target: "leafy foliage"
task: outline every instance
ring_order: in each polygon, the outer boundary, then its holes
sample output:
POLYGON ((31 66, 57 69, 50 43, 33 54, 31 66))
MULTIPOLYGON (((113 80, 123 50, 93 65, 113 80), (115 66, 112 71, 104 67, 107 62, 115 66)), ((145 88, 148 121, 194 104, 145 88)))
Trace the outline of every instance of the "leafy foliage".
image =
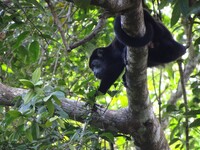
MULTIPOLYGON (((68 53, 63 43, 59 30, 51 13, 44 0, 19 0, 7 1, 0 1, 0 77, 2 82, 11 86, 27 88, 28 92, 20 97, 15 98, 16 105, 12 107, 0 106, 0 149, 67 149, 65 148, 74 149, 78 148, 89 149, 98 149, 109 148, 109 143, 115 143, 115 149, 129 149, 134 146, 128 135, 114 135, 110 132, 106 132, 88 125, 85 132, 83 134, 83 124, 74 120, 69 120, 68 115, 61 107, 62 99, 67 98, 85 101, 88 102, 100 83, 94 77, 88 66, 88 58, 94 48, 108 45, 112 40, 114 35, 113 30, 113 18, 109 18, 106 25, 98 35, 86 43, 68 53)), ((164 67, 148 69, 148 78, 149 96, 153 103, 157 117, 161 116, 160 121, 168 116, 170 120, 166 130, 166 135, 170 143, 172 149, 184 149, 185 143, 185 117, 189 117, 190 137, 190 149, 196 149, 200 148, 199 140, 200 112, 200 70, 198 65, 190 78, 187 88, 187 92, 189 112, 185 114, 184 103, 182 98, 177 101, 176 105, 167 103, 171 95, 176 90, 180 76, 177 65, 175 62, 164 67)), ((148 6, 156 12, 159 8, 162 13, 162 21, 172 32, 174 36, 182 43, 186 43, 185 30, 183 29, 188 29, 187 19, 193 18, 192 31, 194 53, 192 57, 199 53, 199 13, 200 11, 199 2, 189 5, 187 0, 162 0, 160 4, 152 4, 152 1, 146 1, 148 6), (165 9, 169 10, 172 15, 166 13, 165 9), (183 17, 183 22, 179 17, 183 17)), ((58 15, 68 45, 75 43, 89 34, 93 30, 97 23, 101 10, 93 6, 89 6, 89 0, 85 3, 79 0, 77 0, 75 5, 65 1, 53 1, 55 11, 58 15)), ((107 95, 98 97, 97 102, 112 109, 119 109, 128 105, 127 98, 120 79, 112 87, 107 95)), ((185 55, 185 64, 190 60, 185 55)))

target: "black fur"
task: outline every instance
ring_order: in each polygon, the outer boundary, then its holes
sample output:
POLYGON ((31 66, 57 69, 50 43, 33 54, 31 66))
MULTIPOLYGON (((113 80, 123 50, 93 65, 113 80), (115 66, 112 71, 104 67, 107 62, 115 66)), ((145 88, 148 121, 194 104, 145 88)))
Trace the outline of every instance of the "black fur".
POLYGON ((134 47, 141 47, 146 45, 147 44, 151 41, 152 41, 154 32, 153 33, 153 28, 151 24, 149 22, 145 21, 146 28, 146 32, 144 36, 142 37, 132 37, 126 34, 122 28, 121 25, 121 20, 120 16, 117 16, 115 19, 115 23, 114 28, 116 35, 117 39, 122 43, 125 45, 126 45, 134 47))
MULTIPOLYGON (((171 34, 167 28, 161 23, 157 21, 149 14, 147 10, 144 10, 144 15, 145 25, 149 25, 153 27, 153 31, 150 27, 150 32, 154 32, 151 34, 153 36, 151 41, 148 46, 149 53, 148 58, 148 67, 150 67, 168 63, 175 60, 181 56, 186 52, 186 48, 182 45, 174 40, 171 34)), ((123 42, 126 45, 134 47, 140 47, 135 43, 138 43, 139 38, 134 38, 126 34, 123 30, 124 29, 116 29, 122 26, 118 19, 115 22, 115 32, 117 37, 119 41, 123 42)), ((148 41, 147 38, 142 38, 141 42, 147 43, 146 42, 148 41)), ((146 34, 149 33, 149 28, 147 26, 146 30, 146 34)), ((141 46, 143 44, 139 42, 141 46)))
POLYGON ((95 49, 92 54, 89 61, 89 66, 92 70, 97 78, 101 80, 101 82, 98 91, 99 91, 105 94, 110 87, 117 79, 123 71, 125 66, 124 63, 124 58, 125 58, 124 54, 125 50, 124 51, 125 45, 120 42, 115 38, 111 44, 109 46, 95 49))
POLYGON ((123 71, 125 67, 126 63, 126 45, 130 46, 137 47, 143 46, 149 42, 149 39, 152 39, 148 45, 148 58, 147 67, 151 67, 168 63, 175 60, 184 54, 186 50, 184 46, 175 41, 169 31, 162 23, 155 21, 153 17, 151 17, 149 13, 145 9, 144 14, 145 24, 149 26, 150 31, 145 32, 147 33, 142 37, 140 42, 138 38, 134 38, 130 36, 125 34, 125 32, 121 29, 121 25, 119 20, 115 21, 115 27, 116 37, 113 41, 109 46, 95 49, 92 54, 89 61, 89 66, 92 70, 97 78, 101 80, 101 82, 98 91, 99 91, 105 94, 110 87, 117 79, 123 71))

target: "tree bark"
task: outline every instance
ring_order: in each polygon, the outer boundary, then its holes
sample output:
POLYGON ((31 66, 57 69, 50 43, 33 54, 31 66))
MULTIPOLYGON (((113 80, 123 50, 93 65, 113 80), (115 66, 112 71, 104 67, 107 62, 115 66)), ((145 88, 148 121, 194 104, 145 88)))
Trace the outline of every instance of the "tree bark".
MULTIPOLYGON (((155 116, 148 94, 147 81, 147 58, 148 54, 147 47, 136 48, 128 47, 127 55, 127 59, 128 63, 126 68, 127 70, 126 76, 127 86, 127 92, 128 100, 129 104, 127 108, 116 110, 108 110, 102 107, 97 107, 97 109, 92 115, 91 125, 93 125, 102 129, 113 132, 114 134, 121 133, 127 134, 131 135, 134 139, 135 144, 138 150, 168 150, 169 146, 166 139, 162 128, 159 122, 155 116)), ((134 37, 144 35, 146 29, 144 23, 142 1, 140 0, 91 0, 91 5, 100 6, 108 11, 121 14, 121 21, 123 29, 130 35, 134 37)), ((91 111, 85 107, 85 103, 67 99, 63 99, 61 107, 67 112, 70 118, 80 122, 84 122, 85 120, 84 116, 87 116, 91 111)), ((21 96, 26 90, 19 88, 13 88, 0 83, 0 105, 10 106, 14 105, 13 99, 17 96, 21 96)), ((195 64, 189 64, 185 71, 185 78, 189 79, 189 74, 191 73, 199 59, 199 57, 195 59, 195 64), (189 70, 189 73, 186 71, 189 70)), ((176 95, 171 96, 170 103, 174 104, 176 100, 182 93, 178 89, 176 95)))
MULTIPOLYGON (((102 129, 105 131, 109 131, 113 133, 113 135, 117 135, 119 133, 128 134, 133 136, 135 142, 139 141, 140 143, 137 144, 143 143, 144 144, 137 148, 140 149, 149 149, 147 150, 160 149, 165 150, 168 145, 164 145, 164 140, 165 142, 164 135, 160 134, 163 133, 159 127, 159 124, 156 118, 152 118, 156 121, 157 124, 153 123, 152 125, 150 121, 142 125, 146 132, 142 131, 141 125, 139 124, 141 119, 137 116, 133 116, 133 115, 129 108, 125 108, 117 110, 108 110, 105 108, 101 107, 97 107, 97 110, 92 113, 91 124, 92 125, 102 129), (153 132, 152 128, 155 128, 160 131, 159 135, 157 132, 153 132), (155 139, 156 136, 158 140, 153 140, 155 139), (149 139, 149 140, 145 142, 146 139, 149 139), (151 138, 155 138, 154 139, 150 139, 151 138), (142 137, 145 136, 145 138, 142 137), (159 143, 154 143, 157 142, 159 143)), ((85 116, 91 112, 91 110, 86 108, 85 106, 86 106, 84 102, 80 102, 73 100, 66 99, 62 99, 61 102, 62 102, 61 106, 66 113, 68 114, 70 118, 77 121, 84 122, 85 120, 85 116)), ((16 96, 20 96, 24 93, 28 92, 27 90, 19 88, 13 88, 0 83, 0 105, 13 106, 14 104, 13 100, 16 96)), ((152 110, 152 107, 149 108, 152 110)), ((141 114, 137 114, 135 115, 139 115, 141 114)))
MULTIPOLYGON (((126 79, 127 77, 127 92, 129 104, 128 108, 112 111, 114 110, 106 110, 102 108, 97 109, 97 111, 92 114, 92 119, 91 124, 103 129, 111 131, 115 133, 122 132, 120 133, 130 134, 134 139, 137 149, 147 150, 168 150, 169 146, 166 140, 161 126, 158 121, 153 112, 152 106, 148 96, 147 81, 147 77, 146 73, 148 52, 146 47, 138 48, 134 48, 128 47, 127 58, 128 61, 126 79)), ((140 0, 91 0, 91 4, 99 6, 111 12, 117 12, 123 14, 122 19, 122 26, 126 32, 133 36, 140 36, 144 35, 145 31, 145 27, 144 23, 142 1, 140 0)), ((84 120, 83 116, 89 113, 87 109, 84 109, 84 103, 68 100, 66 99, 62 101, 62 106, 65 111, 69 114, 70 118, 80 121, 84 120)), ((7 88, 2 88, 2 93, 6 93, 6 98, 10 100, 15 96, 14 91, 17 89, 10 90, 7 88), (12 93, 13 91, 13 95, 9 95, 12 93)), ((19 89, 18 95, 20 95, 23 89, 19 89)), ((0 83, 0 89, 5 86, 0 83)), ((13 101, 9 101, 11 105, 13 105, 13 101)))

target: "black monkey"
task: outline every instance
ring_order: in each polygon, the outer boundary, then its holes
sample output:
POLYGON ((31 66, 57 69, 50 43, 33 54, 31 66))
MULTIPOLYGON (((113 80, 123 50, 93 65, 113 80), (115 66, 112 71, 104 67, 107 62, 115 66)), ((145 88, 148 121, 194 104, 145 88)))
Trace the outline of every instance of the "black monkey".
MULTIPOLYGON (((115 38, 112 43, 108 46, 95 49, 90 57, 89 64, 89 66, 92 70, 94 74, 97 78, 101 80, 100 87, 99 85, 98 91, 102 92, 104 95, 110 87, 117 79, 123 71, 125 67, 126 63, 126 45, 121 41, 116 38, 115 38)), ((146 27, 147 25, 148 30, 143 37, 135 37, 133 40, 133 37, 130 38, 126 37, 126 34, 123 30, 119 32, 117 33, 120 34, 120 37, 126 38, 128 43, 132 43, 134 41, 134 46, 137 47, 145 46, 147 44, 153 39, 153 28, 151 24, 147 23, 146 27)), ((117 26, 114 28, 121 28, 121 24, 114 24, 117 26)), ((124 82, 125 80, 125 76, 123 76, 124 82)), ((117 21, 120 23, 120 20, 117 21)))
MULTIPOLYGON (((101 80, 100 86, 98 90, 104 94, 105 94, 110 87, 117 79, 123 71, 125 67, 126 63, 126 45, 136 47, 145 46, 149 41, 151 41, 148 47, 148 59, 147 66, 152 67, 163 64, 168 63, 175 60, 184 54, 186 50, 185 47, 174 40, 171 34, 168 30, 163 24, 156 21, 150 15, 145 9, 144 14, 145 24, 148 24, 147 30, 149 29, 142 38, 138 37, 134 38, 126 34, 121 27, 120 17, 116 17, 115 23, 114 28, 115 26, 116 37, 113 41, 109 46, 95 49, 92 54, 89 61, 89 66, 92 70, 97 78, 101 80)), ((125 80, 125 76, 123 76, 124 82, 125 80)))
MULTIPOLYGON (((186 52, 186 48, 182 45, 174 40, 171 34, 167 28, 161 23, 157 21, 150 15, 148 11, 144 9, 144 16, 145 24, 146 26, 150 24, 153 28, 153 31, 150 27, 150 32, 154 32, 150 35, 154 35, 149 45, 148 46, 148 67, 151 67, 163 64, 168 63, 177 59, 181 56, 186 52)), ((115 20, 114 29, 118 40, 126 45, 134 47, 138 47, 135 43, 139 42, 134 38, 126 34, 121 27, 120 15, 115 20)), ((149 29, 147 26, 146 31, 147 29, 146 33, 147 33, 149 29)))
POLYGON ((100 87, 99 85, 98 91, 102 92, 104 95, 110 87, 117 79, 123 71, 125 67, 124 63, 125 53, 125 45, 115 38, 111 44, 109 46, 95 49, 90 57, 89 64, 89 66, 92 70, 97 78, 101 80, 100 87))

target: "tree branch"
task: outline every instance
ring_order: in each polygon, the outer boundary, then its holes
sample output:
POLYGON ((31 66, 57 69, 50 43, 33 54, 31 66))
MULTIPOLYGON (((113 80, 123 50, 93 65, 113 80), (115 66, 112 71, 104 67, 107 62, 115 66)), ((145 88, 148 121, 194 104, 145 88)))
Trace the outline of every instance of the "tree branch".
MULTIPOLYGON (((129 10, 132 10, 133 6, 134 8, 135 2, 132 2, 135 0, 91 0, 91 4, 90 2, 91 5, 99 6, 109 11, 110 12, 125 12, 129 10)), ((74 2, 74 0, 68 0, 66 1, 73 2, 74 2)))
POLYGON ((69 46, 68 52, 69 51, 70 51, 75 48, 79 46, 84 44, 95 37, 101 30, 104 26, 106 22, 106 19, 111 15, 107 13, 103 13, 105 14, 102 14, 99 18, 98 24, 97 25, 93 31, 83 39, 78 41, 79 42, 76 42, 69 46))
POLYGON ((54 9, 53 5, 50 0, 44 0, 46 1, 51 12, 53 16, 54 20, 54 22, 58 28, 59 33, 60 32, 62 40, 66 50, 70 49, 69 48, 69 46, 65 37, 65 34, 63 30, 62 29, 62 25, 54 9))
MULTIPOLYGON (((190 59, 188 63, 186 65, 184 71, 184 83, 186 84, 188 81, 191 74, 200 60, 200 54, 198 55, 192 59, 190 59)), ((183 92, 182 91, 181 84, 179 81, 179 84, 178 84, 176 92, 172 94, 168 102, 168 104, 175 105, 178 99, 182 96, 183 92)))
POLYGON ((12 101, 16 96, 20 96, 25 92, 27 92, 27 90, 23 89, 10 87, 5 85, 1 83, 0 84, 0 105, 9 106, 13 106, 14 104, 14 102, 12 101))
MULTIPOLYGON (((107 110, 107 108, 99 107, 97 107, 97 111, 94 111, 92 115, 91 125, 98 127, 104 130, 111 131, 111 132, 116 133, 120 132, 126 134, 130 133, 132 129, 133 128, 129 126, 133 124, 134 124, 134 119, 132 119, 130 113, 127 108, 125 108, 117 110, 107 110)), ((82 122, 86 121, 85 120, 85 116, 88 116, 86 115, 92 111, 90 109, 86 109, 85 104, 86 103, 67 99, 62 99, 62 104, 61 106, 66 113, 68 113, 69 117, 74 120, 82 122)), ((0 105, 14 106, 14 102, 12 100, 17 96, 21 96, 22 94, 27 92, 28 90, 23 89, 19 88, 13 88, 0 83, 0 93, 2 93, 0 96, 0 105)))

